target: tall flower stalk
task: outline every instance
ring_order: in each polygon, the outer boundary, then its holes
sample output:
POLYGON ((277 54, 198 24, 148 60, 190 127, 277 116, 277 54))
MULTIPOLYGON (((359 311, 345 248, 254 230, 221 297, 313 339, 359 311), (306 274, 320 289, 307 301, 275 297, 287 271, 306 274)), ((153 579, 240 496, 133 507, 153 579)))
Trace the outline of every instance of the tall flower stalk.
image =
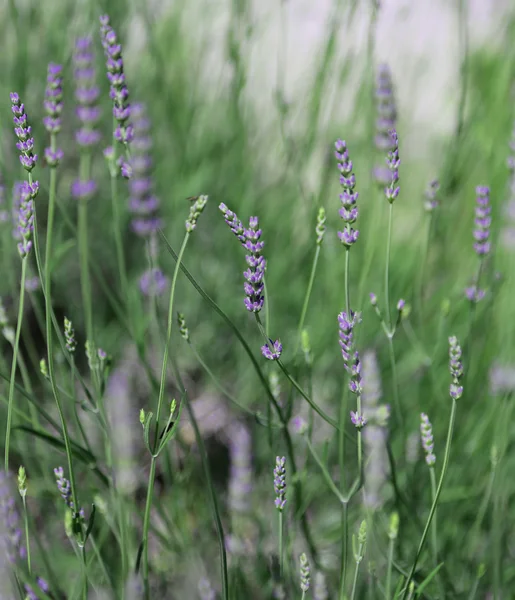
POLYGON ((119 204, 118 189, 118 183, 120 172, 118 149, 118 145, 122 144, 125 148, 127 156, 129 146, 133 138, 133 128, 130 123, 131 107, 129 100, 129 92, 126 82, 122 50, 122 46, 118 41, 116 33, 110 24, 109 17, 105 15, 100 18, 100 33, 106 59, 107 76, 110 84, 110 96, 113 102, 113 132, 112 145, 104 152, 108 161, 111 180, 111 196, 113 216, 113 228, 121 287, 122 297, 127 298, 128 283, 122 239, 122 224, 119 204))
POLYGON ((18 245, 18 251, 22 261, 21 270, 18 316, 14 342, 9 389, 5 444, 5 457, 4 464, 6 474, 9 468, 10 437, 12 421, 15 382, 20 339, 24 308, 24 299, 28 257, 33 246, 33 240, 35 220, 34 202, 39 190, 39 183, 32 180, 32 171, 36 164, 38 156, 34 152, 34 139, 24 106, 17 93, 11 93, 10 97, 11 101, 15 134, 18 139, 16 146, 20 153, 19 158, 22 165, 28 175, 28 181, 22 182, 20 190, 20 205, 18 209, 18 219, 17 236, 19 240, 18 245))
MULTIPOLYGON (((456 337, 453 336, 449 338, 449 368, 451 375, 451 382, 449 388, 449 393, 452 403, 446 443, 440 476, 431 507, 414 560, 404 587, 403 600, 407 599, 410 592, 410 587, 418 562, 426 541, 436 510, 438 502, 443 486, 449 463, 452 439, 453 435, 456 416, 457 404, 463 393, 462 379, 464 371, 462 361, 462 351, 460 346, 456 337)), ((433 462, 432 445, 432 431, 430 437, 428 433, 427 428, 424 421, 424 448, 426 452, 426 462, 430 456, 430 462, 433 462)))

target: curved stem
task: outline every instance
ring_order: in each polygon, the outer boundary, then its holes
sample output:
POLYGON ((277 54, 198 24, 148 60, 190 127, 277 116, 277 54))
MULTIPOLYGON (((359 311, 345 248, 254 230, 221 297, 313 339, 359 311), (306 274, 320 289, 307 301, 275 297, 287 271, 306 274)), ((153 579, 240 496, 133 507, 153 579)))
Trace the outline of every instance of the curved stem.
POLYGON ((14 393, 16 371, 19 348, 19 344, 24 308, 25 281, 26 277, 27 261, 27 255, 22 260, 22 265, 20 287, 20 293, 18 314, 14 345, 9 388, 7 419, 5 441, 5 471, 8 473, 9 465, 10 437, 11 433, 14 393))
POLYGON ((303 330, 308 307, 313 286, 320 253, 321 246, 317 245, 315 254, 312 266, 306 294, 305 296, 298 327, 297 332, 297 340, 294 355, 296 356, 298 352, 301 340, 302 330, 303 330))
POLYGON ((167 371, 171 337, 173 324, 173 311, 176 285, 181 262, 185 252, 190 235, 187 231, 183 240, 174 271, 171 284, 169 303, 166 340, 165 341, 162 364, 160 384, 156 416, 156 427, 155 429, 154 452, 157 448, 157 438, 159 430, 159 422, 164 396, 166 381, 166 375, 167 371))
POLYGON ((409 587, 415 571, 431 525, 432 520, 436 511, 437 503, 443 487, 444 480, 448 467, 449 462, 451 445, 453 433, 456 414, 457 403, 455 399, 453 399, 446 444, 442 469, 435 495, 427 521, 418 547, 416 555, 405 585, 405 591, 403 596, 403 600, 407 599, 409 592, 409 587))

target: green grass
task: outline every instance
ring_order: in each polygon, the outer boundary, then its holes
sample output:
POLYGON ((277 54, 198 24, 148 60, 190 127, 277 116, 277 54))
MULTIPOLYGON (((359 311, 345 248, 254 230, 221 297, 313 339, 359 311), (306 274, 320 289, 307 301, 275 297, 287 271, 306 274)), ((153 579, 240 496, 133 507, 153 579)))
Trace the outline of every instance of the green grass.
MULTIPOLYGON (((251 412, 280 423, 265 383, 273 372, 279 376, 282 403, 296 414, 307 405, 277 366, 261 357, 262 335, 243 305, 244 254, 216 207, 223 201, 244 221, 258 214, 265 244, 269 336, 283 342, 281 362, 322 409, 337 421, 347 379, 338 344, 338 313, 345 309, 345 251, 338 241, 338 173, 331 149, 338 136, 347 140, 360 195, 359 240, 350 252, 350 304, 364 315, 356 334, 357 349, 377 351, 384 402, 391 406, 390 439, 398 493, 389 481, 383 486, 381 508, 374 513, 364 508, 360 492, 349 501, 346 582, 341 586, 342 519, 338 500, 327 479, 340 491, 339 466, 345 478, 344 494, 358 475, 354 429, 346 416, 348 438, 342 456, 337 433, 317 417, 311 453, 302 437, 291 432, 298 473, 287 463, 288 500, 284 515, 283 583, 289 598, 301 598, 298 555, 307 552, 312 572, 324 570, 331 598, 350 597, 356 571, 354 598, 384 598, 387 577, 390 515, 396 510, 400 519, 398 538, 394 540, 391 591, 403 589, 400 576, 409 574, 431 505, 431 477, 422 455, 413 463, 406 455, 407 436, 419 436, 420 412, 428 413, 434 429, 437 482, 440 475, 451 408, 447 337, 456 334, 465 352, 465 392, 459 400, 447 474, 437 508, 437 574, 429 535, 415 570, 415 598, 508 597, 515 584, 509 525, 514 517, 512 389, 499 397, 490 394, 489 372, 493 364, 515 364, 513 255, 499 243, 509 179, 506 162, 513 121, 514 49, 471 51, 466 60, 465 116, 459 132, 431 142, 441 188, 424 269, 426 298, 420 311, 418 285, 429 219, 423 210, 423 191, 435 173, 403 153, 403 137, 412 124, 400 114, 400 194, 395 203, 389 280, 392 307, 403 297, 410 306, 393 339, 404 434, 395 407, 388 341, 367 296, 373 290, 384 313, 384 277, 388 203, 369 175, 374 164, 383 158, 374 147, 374 29, 371 23, 366 57, 341 56, 335 21, 331 22, 306 83, 305 93, 286 106, 280 70, 275 115, 257 115, 245 96, 249 55, 253 41, 248 3, 232 2, 227 39, 221 53, 228 61, 219 82, 206 85, 200 76, 210 45, 185 27, 181 5, 156 17, 134 2, 20 3, 13 0, 1 8, 0 29, 5 48, 0 57, 0 168, 9 212, 12 185, 25 177, 16 154, 8 92, 17 91, 25 104, 40 157, 49 138, 42 125, 47 62, 61 62, 65 68, 65 109, 59 142, 66 155, 58 170, 51 273, 53 310, 62 331, 64 315, 73 321, 78 342, 75 376, 54 332, 55 379, 72 441, 71 451, 79 500, 89 517, 94 501, 97 515, 85 545, 86 578, 81 578, 81 548, 86 526, 75 536, 64 526, 65 511, 51 469, 68 464, 50 383, 39 371, 39 360, 48 353, 43 291, 26 294, 14 400, 9 464, 11 472, 26 467, 31 570, 19 559, 12 577, 16 589, 42 575, 56 597, 82 598, 104 587, 111 598, 135 597, 123 591, 130 572, 147 570, 141 545, 150 458, 138 420, 139 408, 156 413, 168 299, 145 303, 138 290, 138 279, 148 265, 146 246, 130 232, 126 181, 119 179, 121 230, 130 291, 121 295, 113 232, 109 174, 102 151, 112 137, 111 110, 98 31, 98 16, 107 10, 124 47, 130 48, 131 18, 137 12, 148 43, 138 52, 127 52, 126 73, 133 100, 146 103, 152 126, 155 190, 162 203, 163 236, 178 254, 192 195, 210 195, 181 262, 204 292, 202 296, 179 269, 173 308, 185 314, 193 352, 173 322, 170 368, 164 382, 160 429, 165 426, 172 397, 188 408, 201 396, 218 395, 220 386, 251 412), (109 354, 106 365, 91 370, 85 355, 86 327, 77 238, 77 201, 70 197, 70 185, 79 173, 79 153, 74 140, 72 40, 91 32, 97 49, 97 75, 102 91, 102 143, 93 156, 92 170, 99 189, 87 206, 94 344, 109 354), (493 251, 481 281, 492 290, 472 314, 463 293, 478 268, 472 237, 476 185, 491 186, 493 251), (295 354, 299 321, 316 249, 315 220, 320 207, 326 208, 327 226, 305 321, 311 346, 312 366, 295 354), (112 483, 109 452, 133 425, 140 437, 131 463, 137 477, 136 489, 125 490, 112 483), (90 448, 86 448, 75 420, 73 398, 86 405, 83 383, 101 414, 86 431, 90 448), (130 399, 118 412, 104 387, 121 368, 129 369, 130 399), (368 533, 362 565, 356 570, 351 539, 366 518, 368 533), (360 83, 348 120, 333 117, 352 80, 360 83), (217 386, 196 357, 197 352, 218 380, 217 386), (250 360, 235 331, 245 340, 256 362, 250 360), (304 536, 306 514, 313 540, 304 536)), ((276 456, 290 456, 287 437, 222 400, 251 431, 253 483, 248 512, 239 514, 228 506, 228 458, 232 430, 228 425, 216 436, 185 434, 186 409, 174 437, 155 461, 158 475, 149 507, 149 597, 196 598, 199 579, 206 576, 222 598, 220 530, 251 545, 239 555, 229 550, 226 598, 269 598, 279 582, 278 541, 272 474, 276 456)), ((21 265, 9 222, 1 224, 2 274, 0 290, 10 326, 16 329, 21 265)), ((34 172, 42 187, 36 202, 41 256, 45 256, 50 174, 40 163, 34 172)), ((0 399, 5 422, 12 356, 11 341, 2 339, 0 399)), ((161 240, 158 263, 171 280, 176 263, 161 240)), ((150 450, 154 452, 154 421, 146 422, 150 450)), ((29 274, 37 273, 33 252, 29 260, 29 274)))

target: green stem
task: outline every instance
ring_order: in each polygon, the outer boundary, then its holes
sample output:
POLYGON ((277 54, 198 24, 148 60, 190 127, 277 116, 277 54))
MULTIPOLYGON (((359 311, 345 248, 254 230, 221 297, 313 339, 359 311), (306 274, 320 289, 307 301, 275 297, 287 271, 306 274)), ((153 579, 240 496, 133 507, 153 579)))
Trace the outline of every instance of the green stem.
POLYGON ((347 503, 345 498, 343 494, 337 487, 333 481, 331 476, 324 463, 314 448, 310 439, 307 436, 306 441, 309 450, 315 461, 318 465, 327 484, 342 505, 347 503))
POLYGON ((22 265, 20 287, 20 293, 18 315, 13 352, 9 390, 7 420, 5 442, 5 471, 8 472, 9 466, 10 437, 11 433, 14 393, 16 371, 19 348, 19 344, 24 308, 25 283, 27 264, 27 255, 22 260, 22 265))
POLYGON ((424 302, 424 294, 425 272, 428 260, 430 243, 432 235, 433 225, 434 221, 433 216, 433 211, 431 211, 427 228, 427 232, 422 253, 422 258, 419 273, 419 300, 418 313, 419 323, 421 322, 424 302))
POLYGON ((298 352, 301 341, 302 330, 303 330, 308 307, 316 273, 320 252, 321 246, 317 245, 315 254, 312 265, 310 276, 306 293, 297 330, 297 341, 295 349, 294 356, 296 356, 298 352))
POLYGON ((32 573, 31 564, 31 555, 29 535, 29 525, 27 508, 25 495, 22 496, 24 518, 25 540, 27 556, 27 566, 29 575, 33 574, 32 573))
MULTIPOLYGON (((438 559, 438 547, 437 524, 437 510, 435 509, 434 517, 432 524, 432 547, 433 555, 434 567, 437 568, 439 564, 438 559)), ((436 494, 436 478, 435 471, 434 467, 430 467, 429 471, 430 471, 431 486, 432 496, 432 502, 436 501, 435 500, 436 494)), ((445 591, 443 588, 439 572, 436 576, 438 586, 440 590, 441 597, 444 598, 445 596, 445 591)))
POLYGON ((400 424, 402 432, 404 430, 404 418, 402 410, 400 403, 398 381, 396 361, 395 356, 395 352, 393 342, 393 335, 387 335, 388 341, 388 345, 391 369, 392 373, 392 383, 394 399, 395 409, 397 416, 398 421, 400 424))
POLYGON ((148 541, 150 518, 150 514, 152 502, 155 478, 157 457, 158 456, 152 455, 148 483, 146 502, 144 515, 143 528, 143 577, 145 596, 146 600, 150 600, 149 581, 149 572, 148 549, 148 541))
POLYGON ((446 443, 443 464, 438 485, 430 511, 417 551, 416 555, 405 585, 405 591, 403 597, 404 600, 408 597, 410 583, 412 580, 431 525, 432 520, 436 511, 438 500, 442 490, 444 480, 448 467, 450 455, 451 445, 453 434, 456 415, 457 401, 452 398, 452 406, 446 443))
POLYGON ((394 554, 395 538, 391 536, 389 541, 388 554, 387 570, 386 581, 385 596, 386 600, 391 600, 391 594, 392 574, 393 560, 394 554))
POLYGON ((392 331, 390 297, 389 274, 390 265, 391 245, 392 230, 393 220, 393 203, 389 203, 388 232, 386 254, 385 279, 385 292, 386 314, 386 323, 389 331, 392 331))
POLYGON ((156 416, 155 441, 154 440, 155 450, 157 447, 157 438, 159 430, 159 423, 164 397, 166 382, 166 375, 167 371, 171 337, 173 324, 173 311, 176 285, 181 263, 183 258, 190 235, 187 231, 183 240, 175 267, 172 279, 170 293, 168 313, 167 331, 163 354, 160 384, 156 416))
POLYGON ((283 513, 281 509, 279 512, 278 536, 279 554, 279 566, 280 580, 282 586, 283 584, 283 575, 284 571, 283 558, 283 513))
MULTIPOLYGON (((361 563, 361 560, 360 560, 356 562, 356 566, 353 580, 353 584, 351 593, 350 600, 354 600, 357 587, 358 575, 359 571, 359 567, 361 563)), ((363 549, 364 545, 360 544, 358 552, 359 552, 360 556, 363 552, 363 549)))
POLYGON ((341 566, 340 579, 339 600, 346 600, 345 588, 346 580, 348 549, 348 502, 343 502, 342 507, 341 523, 342 531, 342 551, 341 566))

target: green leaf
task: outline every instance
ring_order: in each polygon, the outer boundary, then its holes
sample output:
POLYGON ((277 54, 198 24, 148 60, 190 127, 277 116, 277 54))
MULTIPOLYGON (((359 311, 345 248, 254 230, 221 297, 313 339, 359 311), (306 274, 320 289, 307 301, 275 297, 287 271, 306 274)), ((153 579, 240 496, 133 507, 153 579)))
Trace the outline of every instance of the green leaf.
POLYGON ((420 598, 424 590, 429 584, 439 571, 442 567, 445 564, 442 562, 436 567, 430 573, 418 587, 416 591, 416 598, 420 598))
POLYGON ((152 454, 152 450, 150 446, 149 439, 149 434, 151 423, 153 417, 153 413, 152 412, 148 412, 145 416, 144 433, 144 438, 145 444, 150 453, 152 454))
POLYGON ((96 514, 96 507, 94 503, 92 505, 92 510, 88 523, 87 529, 86 531, 84 543, 86 543, 93 528, 96 514))

